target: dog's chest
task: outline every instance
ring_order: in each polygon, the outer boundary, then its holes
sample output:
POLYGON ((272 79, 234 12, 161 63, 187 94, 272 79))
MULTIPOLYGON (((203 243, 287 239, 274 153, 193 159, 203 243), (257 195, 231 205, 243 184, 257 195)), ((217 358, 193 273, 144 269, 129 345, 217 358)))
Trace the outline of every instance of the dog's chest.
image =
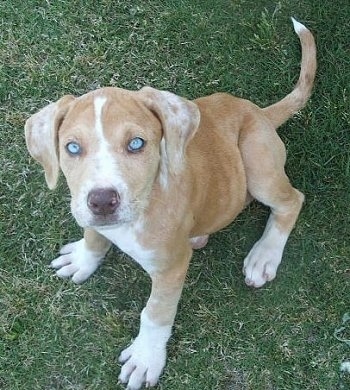
POLYGON ((121 250, 128 255, 133 258, 136 262, 140 264, 144 270, 150 274, 156 270, 155 263, 155 258, 154 251, 149 249, 144 248, 137 240, 136 228, 133 225, 125 227, 124 226, 120 227, 97 229, 98 232, 104 236, 114 244, 121 250))

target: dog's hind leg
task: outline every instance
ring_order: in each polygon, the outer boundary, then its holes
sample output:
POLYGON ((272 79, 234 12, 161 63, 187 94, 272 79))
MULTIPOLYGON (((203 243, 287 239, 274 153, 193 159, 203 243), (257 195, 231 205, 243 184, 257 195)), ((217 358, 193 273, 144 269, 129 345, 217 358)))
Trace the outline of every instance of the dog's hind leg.
POLYGON ((240 145, 247 176, 248 192, 256 199, 271 208, 271 213, 262 237, 257 241, 245 259, 243 269, 246 285, 260 287, 275 278, 277 270, 282 258, 283 251, 289 235, 298 217, 305 195, 292 187, 284 170, 286 155, 284 145, 273 128, 267 123, 259 123, 260 127, 255 129, 251 127, 242 137, 240 145))

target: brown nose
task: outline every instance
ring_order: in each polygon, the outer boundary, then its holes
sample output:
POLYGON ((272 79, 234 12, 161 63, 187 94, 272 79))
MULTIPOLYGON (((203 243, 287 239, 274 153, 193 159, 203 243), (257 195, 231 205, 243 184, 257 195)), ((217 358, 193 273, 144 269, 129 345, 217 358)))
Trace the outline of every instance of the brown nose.
POLYGON ((113 189, 108 188, 106 189, 102 188, 100 189, 96 189, 91 191, 88 195, 87 204, 90 210, 96 215, 106 215, 113 214, 119 205, 120 203, 120 198, 118 193, 113 189))

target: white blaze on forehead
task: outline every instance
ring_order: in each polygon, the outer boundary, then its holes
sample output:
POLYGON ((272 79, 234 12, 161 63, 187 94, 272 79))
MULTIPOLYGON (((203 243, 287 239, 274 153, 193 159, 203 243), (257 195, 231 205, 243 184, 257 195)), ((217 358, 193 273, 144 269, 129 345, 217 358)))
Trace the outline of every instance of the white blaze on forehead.
POLYGON ((101 140, 104 140, 103 130, 102 117, 102 110, 105 103, 107 99, 106 97, 99 96, 94 99, 95 124, 95 127, 96 133, 101 140))
POLYGON ((104 133, 103 116, 103 108, 107 100, 107 98, 103 96, 97 96, 94 100, 95 126, 95 133, 97 140, 97 145, 98 147, 97 152, 94 156, 95 163, 94 165, 95 169, 92 175, 93 187, 103 186, 104 187, 112 186, 118 189, 124 188, 124 184, 115 162, 115 155, 114 155, 109 142, 104 133))
POLYGON ((102 180, 113 174, 113 157, 110 150, 109 144, 106 138, 104 133, 102 112, 105 104, 108 98, 101 96, 99 96, 94 99, 95 126, 95 134, 97 138, 97 142, 98 150, 95 156, 95 168, 97 172, 97 176, 100 176, 102 180))

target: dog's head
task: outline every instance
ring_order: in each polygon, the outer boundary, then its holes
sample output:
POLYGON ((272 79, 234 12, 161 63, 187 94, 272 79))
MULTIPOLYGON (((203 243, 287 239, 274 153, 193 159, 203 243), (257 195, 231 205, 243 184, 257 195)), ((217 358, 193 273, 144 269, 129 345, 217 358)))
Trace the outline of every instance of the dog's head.
POLYGON ((128 91, 116 88, 104 88, 84 95, 78 98, 66 96, 54 103, 48 105, 28 119, 25 126, 26 141, 29 152, 44 167, 46 182, 51 189, 56 186, 60 168, 66 178, 71 194, 71 210, 79 225, 85 227, 111 225, 133 221, 147 206, 153 186, 158 183, 165 191, 172 176, 178 174, 184 169, 186 146, 197 130, 200 118, 199 111, 195 104, 169 92, 146 87, 138 91, 128 91))

